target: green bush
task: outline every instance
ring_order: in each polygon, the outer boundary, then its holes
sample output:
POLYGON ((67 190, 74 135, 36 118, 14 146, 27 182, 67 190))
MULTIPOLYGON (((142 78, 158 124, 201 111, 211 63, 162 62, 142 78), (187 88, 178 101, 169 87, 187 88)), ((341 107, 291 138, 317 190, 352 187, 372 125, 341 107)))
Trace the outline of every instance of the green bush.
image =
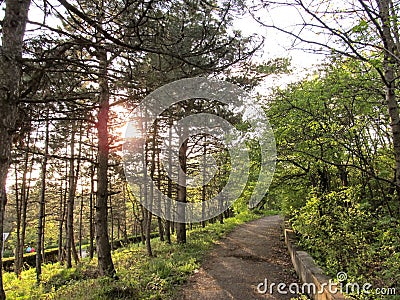
MULTIPOLYGON (((375 287, 394 287, 400 292, 400 264, 399 260, 400 246, 400 232, 397 220, 386 216, 380 216, 376 213, 372 213, 367 201, 361 198, 358 187, 350 187, 343 190, 322 195, 311 193, 304 207, 299 209, 291 221, 294 229, 299 234, 301 246, 307 250, 327 272, 333 279, 338 272, 347 272, 350 282, 364 283, 369 282, 375 287)), ((377 295, 362 296, 366 299, 382 299, 377 295)))

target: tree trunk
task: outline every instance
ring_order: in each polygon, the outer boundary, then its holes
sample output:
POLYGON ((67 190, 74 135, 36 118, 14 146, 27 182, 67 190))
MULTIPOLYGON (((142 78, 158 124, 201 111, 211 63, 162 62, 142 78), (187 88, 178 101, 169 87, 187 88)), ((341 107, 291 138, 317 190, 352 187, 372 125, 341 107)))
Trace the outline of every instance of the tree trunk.
MULTIPOLYGON (((124 234, 124 240, 125 244, 128 244, 128 235, 127 216, 126 210, 124 208, 123 212, 124 228, 123 236, 124 234)), ((126 194, 126 187, 125 183, 122 184, 123 192, 123 207, 125 208, 127 207, 126 194)), ((132 216, 131 214, 131 219, 129 220, 132 220, 132 216)))
POLYGON ((82 233, 83 221, 83 210, 84 206, 83 195, 83 188, 81 191, 80 214, 79 212, 79 256, 82 260, 82 237, 83 231, 82 233))
POLYGON ((218 216, 220 224, 224 224, 224 213, 222 213, 218 216))
POLYGON ((74 204, 75 190, 76 185, 75 184, 76 180, 75 179, 75 166, 74 162, 75 158, 75 131, 76 129, 74 123, 71 128, 70 154, 69 175, 69 188, 67 206, 67 216, 66 223, 67 221, 66 242, 66 267, 71 269, 72 265, 72 247, 74 247, 73 242, 73 237, 74 233, 73 228, 74 204))
MULTIPOLYGON (((21 222, 22 196, 20 201, 19 192, 18 177, 17 164, 15 164, 14 172, 15 176, 15 197, 16 219, 16 243, 15 250, 14 271, 18 278, 22 270, 23 252, 22 250, 21 252, 21 244, 23 244, 22 240, 21 239, 21 222)), ((25 164, 26 166, 27 159, 25 160, 25 164)))
POLYGON ((46 231, 45 233, 46 223, 46 206, 44 202, 43 207, 43 209, 44 213, 42 223, 42 235, 41 248, 42 252, 41 254, 42 262, 45 262, 45 237, 46 231))
MULTIPOLYGON (((186 139, 182 144, 179 150, 179 158, 180 166, 184 174, 178 178, 178 183, 177 201, 186 203, 186 178, 187 164, 187 160, 188 140, 186 139)), ((178 243, 186 243, 186 223, 176 223, 176 234, 178 243)), ((184 220, 185 218, 185 213, 186 213, 184 209, 178 209, 179 217, 184 220)), ((184 131, 183 136, 187 136, 184 131)), ((187 130, 187 128, 183 128, 183 130, 187 130)))
POLYGON ((30 139, 28 134, 26 143, 28 148, 25 153, 23 175, 22 174, 21 192, 18 198, 18 189, 17 170, 16 171, 16 203, 17 225, 16 223, 17 231, 17 241, 15 257, 15 272, 18 277, 22 271, 23 263, 23 255, 25 251, 25 240, 27 221, 26 223, 27 215, 27 209, 30 190, 30 183, 32 179, 32 174, 34 161, 32 156, 29 160, 29 149, 30 139), (29 174, 29 178, 27 181, 28 166, 28 162, 30 159, 29 174), (18 203, 17 199, 20 198, 19 205, 18 203))
MULTIPOLYGON (((111 248, 113 251, 114 233, 114 219, 112 201, 112 196, 110 192, 108 198, 109 199, 109 203, 110 223, 109 229, 110 233, 110 240, 111 248)), ((108 191, 112 191, 111 179, 110 177, 108 181, 109 183, 109 187, 108 191)))
MULTIPOLYGON (((154 148, 155 151, 156 149, 157 155, 157 177, 158 175, 157 182, 157 187, 160 192, 161 190, 161 177, 160 154, 160 150, 157 144, 154 148)), ((161 217, 157 217, 158 225, 158 229, 159 233, 160 241, 164 241, 164 228, 163 224, 162 219, 161 217)), ((158 192, 157 201, 158 210, 161 211, 161 194, 159 193, 158 192)), ((158 125, 156 121, 154 127, 156 127, 154 135, 155 136, 154 141, 156 141, 157 127, 158 125)))
POLYGON ((66 243, 64 246, 63 241, 63 229, 65 233, 66 231, 67 233, 66 220, 66 209, 67 205, 68 183, 68 161, 66 161, 65 168, 65 173, 64 188, 61 195, 60 202, 60 209, 59 214, 60 212, 59 229, 59 241, 58 239, 59 247, 59 262, 62 264, 66 258, 66 243))
POLYGON ((93 259, 94 253, 94 238, 93 209, 93 197, 95 196, 94 187, 94 175, 95 171, 94 166, 91 166, 90 171, 90 186, 89 205, 89 232, 90 238, 89 251, 89 255, 90 259, 93 259))
MULTIPOLYGON (((2 187, 0 191, 0 231, 1 235, 0 242, 0 252, 2 252, 4 242, 2 237, 3 235, 3 228, 4 214, 7 201, 7 196, 5 187, 2 187)), ((3 286, 3 277, 1 272, 0 277, 0 299, 6 299, 5 292, 3 286)), ((0 272, 3 269, 2 258, 3 253, 1 253, 0 258, 0 272)))
MULTIPOLYGON (((42 270, 41 271, 42 259, 43 238, 44 232, 45 203, 46 182, 47 168, 47 163, 49 148, 49 122, 47 119, 46 124, 45 139, 44 152, 44 156, 42 161, 41 180, 41 186, 39 204, 38 226, 37 231, 36 259, 36 280, 38 284, 40 283, 42 270)), ((48 112, 47 115, 48 118, 48 112)))
POLYGON ((118 216, 117 221, 117 240, 120 240, 120 232, 121 234, 120 225, 120 219, 118 216))
POLYGON ((106 50, 99 47, 97 50, 97 57, 99 61, 99 89, 100 87, 99 104, 98 121, 97 125, 98 129, 98 154, 97 191, 95 223, 96 235, 96 242, 99 270, 101 275, 113 277, 115 276, 115 270, 111 255, 111 247, 108 232, 108 210, 107 206, 108 202, 108 178, 107 174, 108 168, 109 146, 108 120, 109 118, 109 99, 110 95, 108 83, 107 72, 108 63, 106 50))
MULTIPOLYGON (((62 264, 63 258, 63 227, 65 214, 64 203, 64 193, 67 188, 65 185, 65 189, 63 189, 63 182, 61 182, 60 189, 59 209, 58 232, 58 260, 60 264, 62 264)), ((64 180, 65 184, 66 185, 66 180, 65 182, 64 180)))
POLYGON ((144 207, 145 221, 145 233, 146 247, 147 253, 151 258, 153 255, 151 244, 151 227, 152 215, 151 211, 150 211, 145 208, 144 207))
MULTIPOLYGON (((168 199, 172 199, 172 168, 172 153, 171 149, 172 145, 172 128, 173 122, 172 117, 169 122, 169 126, 168 149, 168 164, 167 195, 168 199)), ((170 219, 170 211, 171 209, 169 204, 167 204, 168 206, 166 209, 167 219, 165 225, 165 230, 166 240, 168 244, 171 244, 171 223, 169 219, 170 219)))
MULTIPOLYGON (((148 184, 147 162, 148 158, 148 141, 145 141, 145 148, 141 158, 143 166, 143 182, 140 186, 140 191, 141 203, 146 203, 146 205, 141 205, 144 227, 144 235, 147 254, 151 257, 153 256, 151 244, 151 228, 152 214, 151 212, 153 200, 153 186, 148 184)), ((140 123, 141 132, 147 132, 148 128, 147 123, 147 116, 146 112, 140 123)), ((154 150, 153 155, 151 161, 152 163, 150 169, 151 172, 150 177, 150 181, 152 180, 155 166, 154 161, 154 150)))
POLYGON ((206 222, 205 223, 206 195, 206 177, 207 175, 206 170, 207 170, 206 166, 207 160, 206 161, 207 147, 207 137, 208 136, 204 135, 203 154, 203 163, 202 182, 202 194, 201 198, 202 206, 202 220, 201 222, 202 228, 205 228, 206 222))
POLYGON ((145 209, 141 203, 140 205, 141 215, 141 219, 139 220, 140 224, 141 243, 144 245, 145 243, 145 224, 144 226, 145 218, 145 209))
POLYGON ((396 182, 399 202, 400 200, 400 194, 399 196, 400 188, 400 120, 398 103, 397 101, 395 92, 396 88, 396 79, 395 70, 399 67, 399 63, 396 59, 396 55, 398 55, 397 47, 392 35, 390 26, 391 22, 390 7, 388 0, 381 1, 377 1, 379 8, 380 17, 382 24, 382 29, 381 33, 385 51, 383 63, 384 69, 384 79, 386 87, 386 101, 391 123, 390 123, 392 135, 395 159, 396 182))
MULTIPOLYGON (((147 253, 151 258, 153 256, 151 244, 151 229, 152 215, 151 210, 150 210, 145 207, 143 207, 144 214, 145 232, 145 241, 147 253)), ((151 184, 150 188, 147 183, 147 168, 145 168, 144 171, 145 175, 144 186, 144 201, 148 204, 152 202, 153 192, 153 187, 151 184), (149 191, 150 193, 147 192, 149 191)), ((144 156, 146 161, 147 158, 147 148, 144 156)))
MULTIPOLYGON (((74 199, 76 195, 76 193, 77 185, 80 172, 81 161, 82 153, 82 141, 83 135, 82 128, 82 123, 81 121, 79 128, 79 142, 77 164, 75 172, 74 181, 74 199)), ((72 230, 72 235, 71 233, 72 241, 72 252, 74 259, 75 263, 78 264, 79 262, 79 257, 78 252, 75 245, 76 245, 75 240, 74 230, 72 230)), ((83 193, 82 191, 82 196, 80 197, 83 197, 83 193)), ((80 199, 83 201, 83 198, 80 199)))
MULTIPOLYGON (((12 137, 16 130, 17 111, 17 107, 19 100, 19 88, 21 76, 21 62, 23 46, 23 41, 30 2, 29 0, 19 0, 21 1, 5 0, 6 4, 4 18, 2 24, 2 37, 0 53, 0 142, 0 190, 2 195, 0 195, 0 234, 2 237, 3 229, 4 210, 6 203, 6 179, 11 159, 11 153, 12 137)), ((2 271, 2 262, 0 262, 0 299, 5 299, 5 293, 3 288, 2 271)), ((1 238, 1 248, 3 242, 1 238)))

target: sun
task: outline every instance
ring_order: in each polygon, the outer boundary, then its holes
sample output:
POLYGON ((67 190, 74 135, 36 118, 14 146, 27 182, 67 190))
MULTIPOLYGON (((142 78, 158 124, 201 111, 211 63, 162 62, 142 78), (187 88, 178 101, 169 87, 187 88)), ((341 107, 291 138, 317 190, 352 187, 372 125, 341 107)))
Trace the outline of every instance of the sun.
POLYGON ((112 107, 113 118, 110 127, 114 134, 122 139, 127 139, 132 138, 137 139, 142 137, 142 131, 140 126, 141 124, 138 119, 132 117, 127 109, 120 105, 117 105, 112 107))

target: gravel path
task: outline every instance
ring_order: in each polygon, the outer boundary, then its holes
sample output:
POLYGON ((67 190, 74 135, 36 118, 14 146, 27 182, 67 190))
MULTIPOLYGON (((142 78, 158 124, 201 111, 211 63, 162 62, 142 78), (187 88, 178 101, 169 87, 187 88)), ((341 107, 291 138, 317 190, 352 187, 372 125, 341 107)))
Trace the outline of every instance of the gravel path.
MULTIPOLYGON (((291 283, 298 283, 298 279, 292 266, 282 233, 282 218, 278 216, 269 216, 239 226, 226 237, 218 242, 205 259, 199 271, 193 275, 177 294, 175 300, 219 300, 236 299, 240 300, 263 299, 290 299, 296 296, 289 293, 285 295, 277 293, 277 286, 273 287, 273 292, 259 293, 257 287, 260 283, 264 283, 267 278, 268 288, 272 282, 278 284, 282 282, 288 286, 291 283)), ((265 287, 264 284, 258 288, 262 291, 265 287)))

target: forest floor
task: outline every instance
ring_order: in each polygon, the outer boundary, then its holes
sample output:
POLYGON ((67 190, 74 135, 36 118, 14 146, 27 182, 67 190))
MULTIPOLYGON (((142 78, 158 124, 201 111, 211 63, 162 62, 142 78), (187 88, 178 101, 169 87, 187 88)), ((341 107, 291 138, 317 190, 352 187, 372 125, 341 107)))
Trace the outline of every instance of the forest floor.
POLYGON ((292 299, 298 296, 291 294, 278 294, 276 285, 280 283, 290 284, 299 282, 293 267, 284 241, 282 227, 282 217, 274 215, 240 225, 224 238, 218 241, 216 245, 205 258, 201 267, 176 294, 175 299, 195 300, 200 299, 206 300, 233 299, 243 300, 258 299, 292 299), (275 283, 272 295, 269 289, 271 283, 275 283), (267 289, 265 293, 259 293, 264 291, 267 280, 267 289))

